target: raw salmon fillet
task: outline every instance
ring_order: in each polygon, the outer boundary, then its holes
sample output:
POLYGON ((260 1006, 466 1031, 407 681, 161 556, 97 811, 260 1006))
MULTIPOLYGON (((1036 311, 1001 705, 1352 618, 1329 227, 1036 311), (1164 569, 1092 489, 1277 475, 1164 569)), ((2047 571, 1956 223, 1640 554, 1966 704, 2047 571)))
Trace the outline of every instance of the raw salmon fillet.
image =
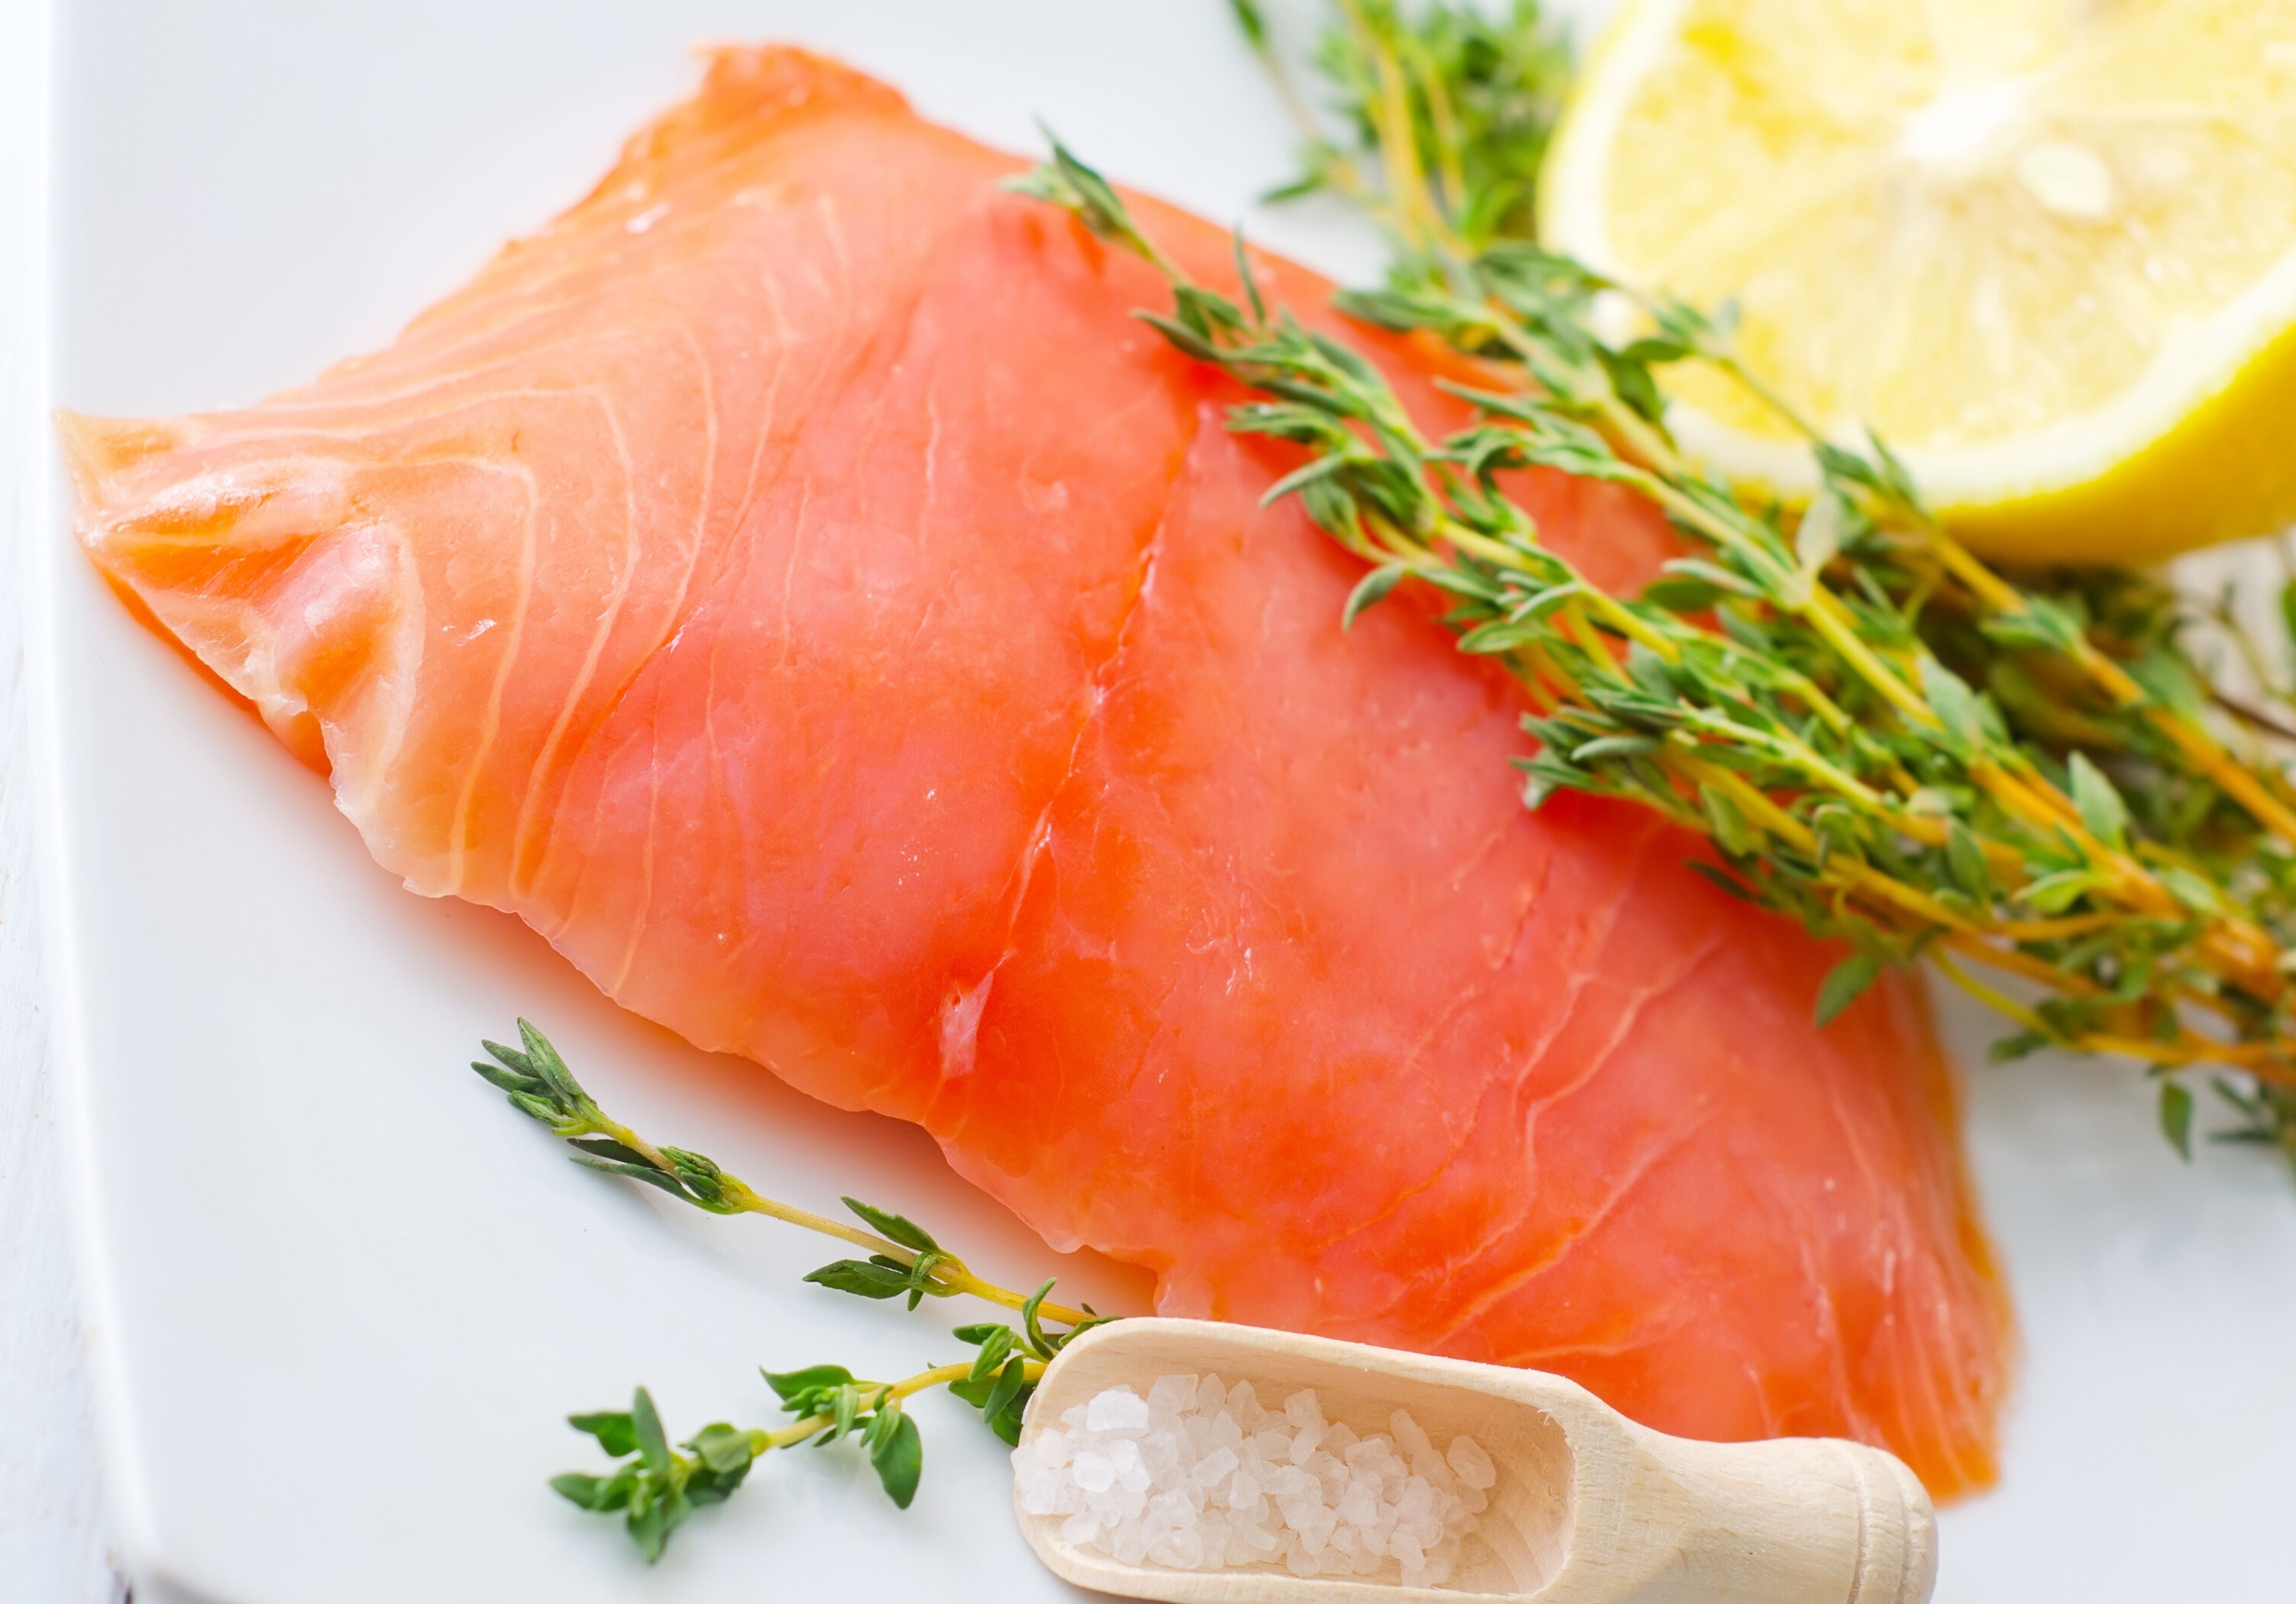
MULTIPOLYGON (((1507 765, 1526 749, 1514 693, 1403 597, 1339 628, 1355 569, 1290 507, 1257 504, 1288 459, 1221 427, 1234 394, 1127 316, 1160 287, 1054 212, 998 189, 1017 161, 918 119, 888 87, 799 51, 718 53, 700 95, 638 135, 597 192, 418 319, 393 346, 249 410, 154 422, 63 419, 84 545, 107 574, 315 762, 380 863, 415 889, 514 911, 622 1004, 832 1102, 922 1122, 963 1171, 1061 1248, 1086 1243, 1157 1272, 1159 1308, 1561 1371, 1653 1427, 1711 1438, 1842 1433, 1894 1448, 1941 1494, 1987 1483, 2009 1347, 2006 1315, 1958 1156, 1950 1084, 1916 991, 1892 979, 1821 1034, 1809 1015, 1833 951, 1719 895, 1682 867, 1697 846, 1636 812, 1566 795, 1525 813, 1507 765)), ((1608 583, 1631 585, 1668 547, 1657 519, 1612 489, 1546 475, 1521 487, 1554 542, 1608 583)), ((1152 231, 1206 278, 1234 282, 1220 231, 1144 200, 1152 231)), ((1435 358, 1357 333, 1423 405, 1435 358)), ((1312 319, 1329 287, 1269 262, 1267 289, 1312 319)))

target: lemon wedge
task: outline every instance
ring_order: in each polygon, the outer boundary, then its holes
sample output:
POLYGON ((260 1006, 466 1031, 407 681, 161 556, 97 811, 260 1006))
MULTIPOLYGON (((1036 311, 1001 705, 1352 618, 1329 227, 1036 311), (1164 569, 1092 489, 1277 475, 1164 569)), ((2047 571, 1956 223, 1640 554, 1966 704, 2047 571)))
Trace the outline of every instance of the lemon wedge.
MULTIPOLYGON (((1906 462, 1948 523, 1980 551, 2001 561, 2145 561, 2190 546, 2276 531, 2296 513, 2296 0, 1630 0, 1588 63, 1540 176, 1543 242, 1624 280, 1704 304, 1737 303, 1739 356, 1821 433, 1858 439, 1868 423, 1906 462)), ((1670 381, 1671 417, 1683 445, 1721 470, 1790 496, 1812 488, 1815 475, 1792 429, 1718 373, 1684 370, 1670 381)))

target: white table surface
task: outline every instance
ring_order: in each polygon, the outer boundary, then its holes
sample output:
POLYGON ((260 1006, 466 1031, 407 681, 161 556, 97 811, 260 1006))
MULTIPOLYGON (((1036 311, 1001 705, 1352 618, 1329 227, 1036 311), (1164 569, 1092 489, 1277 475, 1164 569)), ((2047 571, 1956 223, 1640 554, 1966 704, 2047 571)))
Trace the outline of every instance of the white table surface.
POLYGON ((55 1092, 45 1059, 23 684, 22 620, 23 478, 37 465, 11 455, 9 442, 29 438, 23 425, 44 389, 28 286, 41 246, 33 218, 44 105, 39 88, 45 7, 35 0, 0 3, 0 1593, 22 1604, 111 1604, 131 1594, 111 1562, 102 1509, 101 1477, 90 1409, 85 1342, 72 1292, 55 1092))

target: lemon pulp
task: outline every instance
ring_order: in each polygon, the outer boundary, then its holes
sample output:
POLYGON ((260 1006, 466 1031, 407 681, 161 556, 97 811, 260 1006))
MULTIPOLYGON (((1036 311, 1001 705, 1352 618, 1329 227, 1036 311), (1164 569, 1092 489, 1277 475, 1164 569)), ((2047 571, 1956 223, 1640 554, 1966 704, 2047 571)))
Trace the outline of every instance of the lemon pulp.
MULTIPOLYGON (((1931 495, 1975 542, 2006 557, 2132 559, 2274 528, 2296 510, 2296 0, 1639 0, 1624 13, 1590 65, 1543 175, 1542 224, 1548 243, 1625 277, 1699 302, 1738 304, 1740 355, 1823 433, 1852 437, 1869 424, 1906 457, 1931 495)), ((1787 492, 1808 487, 1811 471, 1791 428, 1718 374, 1685 370, 1672 383, 1680 435, 1726 469, 1787 492)))

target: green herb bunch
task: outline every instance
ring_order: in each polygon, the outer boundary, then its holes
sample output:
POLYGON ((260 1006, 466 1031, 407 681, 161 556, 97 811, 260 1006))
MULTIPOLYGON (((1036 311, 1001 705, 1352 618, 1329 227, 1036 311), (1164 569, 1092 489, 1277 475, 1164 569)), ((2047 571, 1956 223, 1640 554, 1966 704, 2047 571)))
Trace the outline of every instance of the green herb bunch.
POLYGON ((1393 12, 1341 6, 1348 49, 1408 92, 1357 96, 1353 113, 1374 135, 1376 163, 1324 146, 1325 183, 1365 204, 1396 243, 1388 282, 1337 298, 1341 311, 1379 328, 1436 340, 1472 361, 1472 382, 1447 385, 1472 411, 1467 427, 1431 438, 1359 351, 1264 306, 1239 246, 1240 301, 1193 281, 1138 230, 1114 189, 1064 150, 1017 184, 1158 267, 1173 294, 1169 314, 1142 314, 1177 347, 1259 392, 1231 413, 1231 428, 1296 444, 1307 459, 1268 494, 1298 496, 1316 523, 1369 565, 1343 623, 1410 577, 1445 593, 1462 649, 1504 663, 1529 694, 1526 801, 1572 789, 1644 806, 1710 842, 1714 858, 1691 865, 1731 892, 1853 947, 1821 988, 1815 1011, 1828 1022, 1890 966, 1923 958, 2016 1021, 2002 1057, 2053 1045, 2136 1057, 2159 1076, 2163 1128, 2188 1150, 2194 1097, 2175 1072, 2212 1063, 2248 1136, 2296 1150, 2290 937, 2296 934, 2296 810, 2279 767, 2236 758, 2210 724, 2211 695, 2171 600, 2136 576, 2069 575, 2014 583, 1980 564, 1929 516, 1906 471, 1877 439, 1855 451, 1808 431, 1823 488, 1805 510, 1764 503, 1686 459, 1666 430, 1660 376, 1670 364, 1703 363, 1780 405, 1731 352, 1729 320, 1618 284, 1469 213, 1442 175, 1477 165, 1442 121, 1420 112, 1448 94, 1437 53, 1412 47, 1393 12), (1508 475, 1538 466, 1628 486, 1660 509, 1692 549, 1637 596, 1611 595, 1551 548, 1508 489, 1508 475))
POLYGON ((920 1434, 903 1401, 940 1386, 973 1407, 1003 1441, 1016 1444, 1025 1408, 1049 1362, 1075 1337, 1110 1317, 1049 1302, 1053 1280, 1025 1295, 980 1279, 914 1221, 849 1198, 841 1200, 867 1230, 767 1199, 701 1154, 652 1144, 602 1110, 540 1031, 521 1019, 520 1048, 488 1041, 473 1070, 504 1093, 511 1105, 566 1141, 585 1167, 636 1180, 712 1214, 755 1213, 796 1223, 868 1249, 866 1259, 840 1259, 807 1274, 807 1282, 877 1301, 905 1297, 912 1311, 927 1297, 972 1296, 1018 1311, 1020 1326, 990 1322, 957 1327, 950 1335, 976 1349, 972 1358, 931 1367, 894 1383, 863 1379, 834 1363, 761 1375, 793 1423, 768 1429, 714 1422, 673 1448, 647 1389, 636 1388, 629 1409, 571 1415, 568 1421, 621 1463, 605 1475, 570 1471, 552 1479, 553 1489, 584 1510, 622 1516, 630 1538, 651 1562, 660 1558, 670 1535, 697 1509, 726 1500, 743 1484, 754 1461, 775 1450, 857 1440, 896 1506, 908 1508, 919 1483, 922 1462, 920 1434))
POLYGON ((1339 131, 1328 132, 1293 85, 1255 0, 1230 0, 1238 22, 1301 130, 1300 175, 1269 197, 1285 200, 1328 190, 1359 204, 1388 186, 1376 172, 1395 146, 1382 136, 1382 127, 1407 122, 1417 149, 1437 153, 1429 184, 1464 237, 1476 241, 1529 237, 1536 176, 1569 83, 1572 65, 1568 43, 1543 18, 1536 0, 1512 0, 1505 12, 1456 0, 1434 0, 1407 14, 1395 0, 1335 0, 1342 22, 1323 33, 1314 64, 1329 88, 1339 131))

